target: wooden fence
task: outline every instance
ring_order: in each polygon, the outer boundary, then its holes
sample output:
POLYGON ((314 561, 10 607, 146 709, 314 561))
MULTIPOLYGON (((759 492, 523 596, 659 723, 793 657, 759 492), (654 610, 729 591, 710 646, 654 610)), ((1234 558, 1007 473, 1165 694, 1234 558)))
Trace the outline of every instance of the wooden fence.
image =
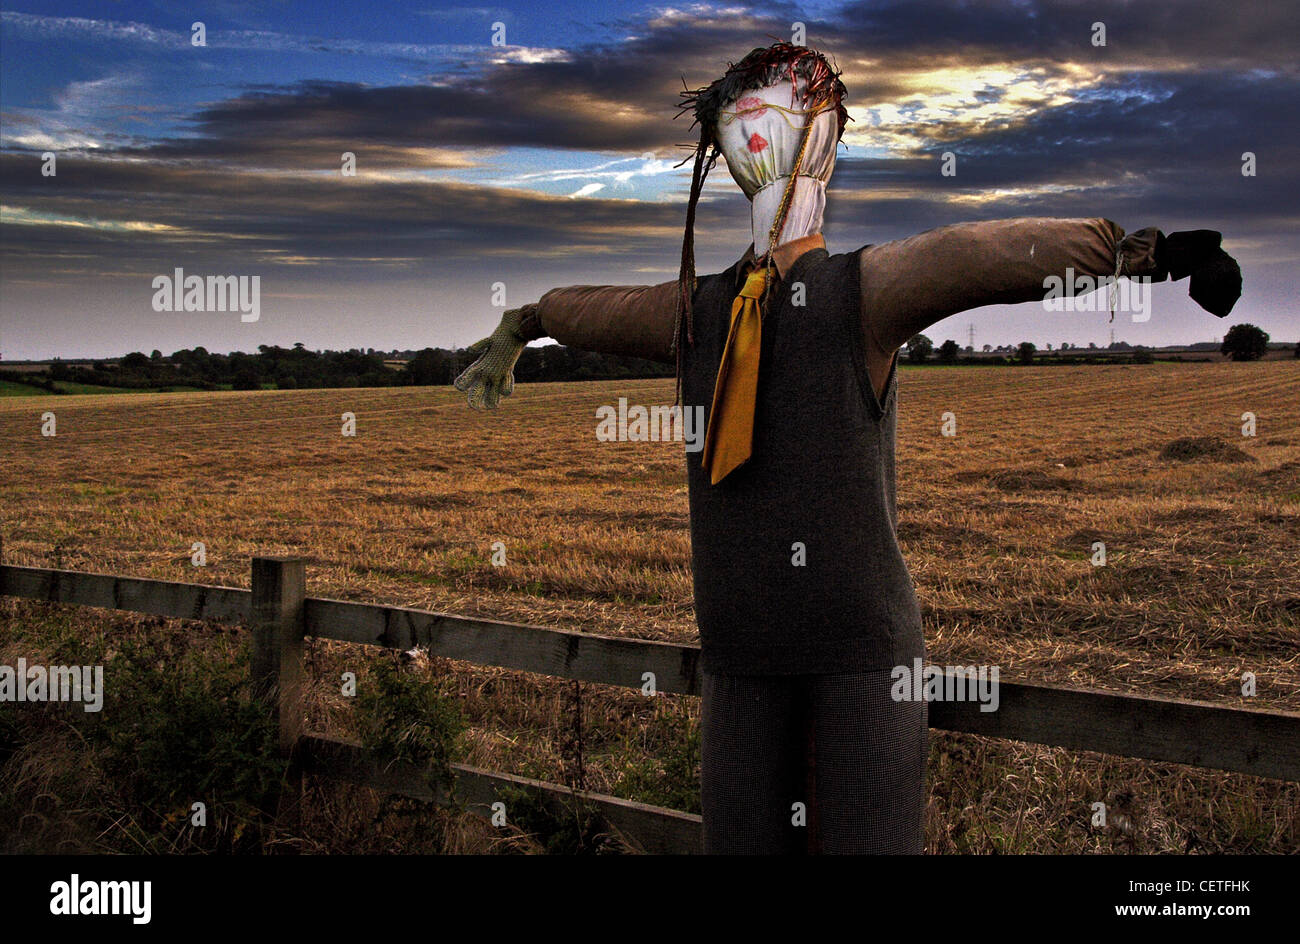
MULTIPOLYGON (((642 688, 645 672, 654 673, 657 691, 697 695, 700 690, 700 648, 453 616, 415 609, 307 597, 304 560, 291 557, 254 557, 249 590, 52 569, 0 565, 0 595, 187 619, 248 624, 253 634, 253 675, 256 688, 270 697, 282 752, 290 762, 291 779, 310 772, 447 804, 454 800, 419 770, 382 765, 359 745, 302 731, 303 641, 306 636, 402 650, 423 646, 434 656, 588 682, 642 688)), ((997 711, 985 712, 973 701, 937 701, 930 703, 930 727, 1300 782, 1300 713, 1223 707, 1210 703, 1001 681, 997 711)), ((581 802, 635 847, 654 854, 700 851, 700 816, 461 765, 454 765, 456 798, 471 810, 487 816, 504 789, 521 790, 556 813, 581 802)))

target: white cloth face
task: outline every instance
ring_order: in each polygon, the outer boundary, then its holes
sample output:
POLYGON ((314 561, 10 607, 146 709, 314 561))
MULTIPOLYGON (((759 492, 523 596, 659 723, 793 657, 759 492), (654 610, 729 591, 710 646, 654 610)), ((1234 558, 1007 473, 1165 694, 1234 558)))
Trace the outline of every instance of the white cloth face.
MULTIPOLYGON (((761 256, 768 251, 769 236, 798 156, 803 129, 810 117, 792 81, 784 80, 761 89, 745 91, 733 102, 725 104, 718 118, 717 141, 732 176, 752 203, 751 218, 755 253, 761 256)), ((776 241, 777 245, 822 231, 825 202, 825 187, 834 168, 838 139, 838 121, 834 107, 827 107, 812 117, 812 127, 783 228, 776 241)))

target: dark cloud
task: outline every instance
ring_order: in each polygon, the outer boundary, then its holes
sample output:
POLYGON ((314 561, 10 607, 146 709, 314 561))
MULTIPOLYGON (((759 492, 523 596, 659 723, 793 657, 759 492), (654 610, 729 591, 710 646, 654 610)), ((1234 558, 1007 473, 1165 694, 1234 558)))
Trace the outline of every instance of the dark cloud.
POLYGON ((1268 227, 1277 232, 1295 226, 1295 189, 1300 180, 1300 132, 1291 116, 1300 113, 1300 84, 1283 78, 1221 72, 1210 74, 1149 74, 1104 85, 1097 94, 1072 105, 1029 114, 1008 128, 985 133, 961 134, 922 147, 918 155, 909 159, 841 160, 831 190, 845 198, 870 201, 874 189, 908 189, 931 196, 942 212, 953 212, 945 203, 952 197, 975 197, 1002 190, 1008 194, 981 208, 961 202, 973 218, 1031 212, 1038 215, 1140 214, 1161 224, 1211 219, 1226 227, 1268 227), (950 150, 957 158, 957 176, 940 176, 941 155, 950 150), (1242 154, 1256 154, 1257 176, 1242 176, 1242 154))
MULTIPOLYGON (((1259 0, 1225 3, 1214 0, 1181 0, 1177 2, 1134 2, 1130 0, 1084 0, 1005 2, 970 0, 862 0, 844 7, 827 27, 826 46, 850 58, 860 54, 896 56, 895 65, 905 65, 922 57, 951 56, 969 63, 1014 60, 1093 62, 1103 69, 1110 62, 1157 66, 1160 60, 1210 67, 1295 69, 1294 35, 1300 34, 1300 6, 1259 0), (1106 47, 1093 47, 1094 23, 1105 24, 1106 47)), ((823 37, 810 27, 809 43, 817 44, 823 37)))
MULTIPOLYGON (((374 145, 382 152, 394 148, 526 146, 621 151, 667 148, 692 139, 686 119, 673 121, 679 89, 708 82, 752 46, 786 35, 799 10, 780 6, 767 17, 671 18, 638 28, 636 37, 618 45, 579 48, 567 62, 501 63, 480 74, 443 77, 439 84, 391 87, 308 81, 289 88, 257 89, 200 111, 193 119, 198 137, 174 140, 150 149, 155 156, 186 156, 197 152, 231 159, 281 156, 311 166, 330 161, 338 151, 374 145)), ((809 41, 834 55, 846 71, 852 105, 860 109, 914 95, 898 77, 918 69, 958 68, 993 63, 1013 63, 1059 73, 1068 62, 1122 77, 1136 69, 1279 70, 1295 79, 1294 35, 1300 34, 1300 7, 1290 4, 1196 2, 1177 4, 1110 2, 1047 4, 970 3, 952 0, 852 5, 834 22, 808 22, 809 41), (1102 50, 1090 44, 1093 22, 1106 23, 1108 45, 1102 50)))
MULTIPOLYGON (((671 276, 680 243, 682 203, 551 197, 508 188, 432 182, 400 174, 353 180, 338 175, 340 152, 353 151, 366 170, 413 171, 456 168, 490 149, 526 147, 666 155, 692 137, 685 119, 673 121, 678 90, 708 82, 752 47, 786 35, 793 20, 806 20, 809 42, 830 52, 844 69, 857 128, 869 127, 871 106, 924 101, 914 77, 998 65, 1073 89, 1063 104, 1013 98, 1005 88, 978 89, 973 98, 988 105, 1015 101, 993 123, 977 124, 961 113, 937 120, 931 112, 888 128, 904 145, 887 159, 842 158, 833 179, 828 234, 841 250, 959 220, 1020 215, 1107 216, 1130 228, 1212 226, 1276 259, 1296 256, 1296 193, 1300 188, 1300 91, 1294 53, 1300 10, 1295 4, 1070 2, 987 3, 924 0, 850 5, 833 21, 812 21, 791 6, 771 7, 763 17, 684 12, 622 26, 633 38, 612 45, 574 48, 567 62, 505 63, 419 85, 387 87, 316 81, 246 91, 194 113, 191 136, 61 157, 57 179, 41 178, 36 153, 14 149, 0 155, 0 202, 30 214, 0 234, 7 278, 48 282, 98 274, 132 279, 176 265, 226 272, 272 267, 330 284, 378 283, 396 277, 433 280, 504 267, 535 282, 660 281, 671 276), (1100 49, 1088 42, 1095 22, 1106 23, 1108 46, 1100 49), (940 154, 957 154, 957 177, 939 175, 940 154), (1258 177, 1240 175, 1243 151, 1257 154, 1258 177)), ((701 271, 727 264, 747 242, 747 206, 719 166, 698 223, 701 271)), ((5 114, 8 127, 34 128, 32 115, 5 114)))
POLYGON ((40 176, 32 156, 0 155, 0 185, 8 201, 38 209, 53 221, 94 221, 111 225, 103 228, 57 223, 7 226, 5 249, 9 262, 17 266, 79 265, 86 270, 130 271, 192 260, 224 261, 226 265, 247 265, 255 259, 274 264, 276 256, 315 259, 333 268, 365 269, 386 258, 404 260, 414 269, 424 270, 430 259, 456 260, 487 254, 543 255, 603 251, 612 243, 631 251, 672 241, 681 224, 681 210, 676 204, 554 197, 508 189, 413 181, 374 183, 340 176, 290 177, 268 173, 215 173, 205 167, 68 157, 60 161, 56 186, 40 176), (155 228, 121 229, 143 221, 155 228))

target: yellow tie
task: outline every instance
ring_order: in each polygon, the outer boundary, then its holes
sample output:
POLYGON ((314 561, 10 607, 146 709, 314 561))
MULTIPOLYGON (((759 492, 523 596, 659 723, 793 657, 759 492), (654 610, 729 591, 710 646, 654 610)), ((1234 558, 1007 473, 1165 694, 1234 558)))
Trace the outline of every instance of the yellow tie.
POLYGON ((742 289, 733 302, 729 332, 718 371, 702 457, 703 466, 709 471, 713 485, 751 457, 756 398, 761 347, 761 302, 767 286, 767 268, 759 268, 749 273, 742 289))

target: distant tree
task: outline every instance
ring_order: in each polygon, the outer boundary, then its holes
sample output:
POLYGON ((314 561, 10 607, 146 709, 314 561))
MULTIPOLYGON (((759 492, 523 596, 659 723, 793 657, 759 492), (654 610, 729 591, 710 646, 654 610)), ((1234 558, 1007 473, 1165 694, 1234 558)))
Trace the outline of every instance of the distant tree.
POLYGON ((455 378, 451 376, 454 365, 449 352, 431 348, 424 348, 408 361, 406 368, 410 382, 414 385, 423 386, 444 384, 455 378))
POLYGON ((1088 347, 1089 350, 1097 350, 1098 346, 1095 342, 1089 342, 1088 347))
POLYGON ((922 363, 930 356, 933 350, 933 342, 923 334, 917 334, 908 341, 908 359, 915 363, 922 363))
POLYGON ((960 350, 959 345, 954 340, 948 339, 939 347, 938 360, 944 364, 951 364, 956 363, 960 350))
POLYGON ((1300 341, 1295 345, 1294 356, 1296 359, 1300 359, 1300 341))
POLYGON ((149 366, 149 359, 141 352, 136 351, 128 354, 121 359, 121 367, 125 370, 134 372, 146 370, 149 366))
POLYGON ((982 351, 985 353, 990 353, 993 349, 990 344, 984 344, 982 347, 982 351))
POLYGON ((257 390, 261 389, 260 379, 254 370, 247 367, 238 370, 235 374, 232 381, 232 386, 234 390, 257 390))
POLYGON ((150 361, 157 362, 162 360, 163 356, 160 350, 155 349, 151 352, 150 361))
POLYGON ((1024 364, 1032 364, 1037 348, 1032 342, 1025 341, 1020 343, 1016 351, 1016 358, 1019 363, 1024 364))
POLYGON ((1219 351, 1235 361, 1247 361, 1260 359, 1266 353, 1270 335, 1249 322, 1231 326, 1224 338, 1219 351))
POLYGON ((1132 362, 1135 364, 1148 364, 1153 363, 1154 359, 1151 351, 1144 347, 1139 347, 1132 356, 1132 362))

